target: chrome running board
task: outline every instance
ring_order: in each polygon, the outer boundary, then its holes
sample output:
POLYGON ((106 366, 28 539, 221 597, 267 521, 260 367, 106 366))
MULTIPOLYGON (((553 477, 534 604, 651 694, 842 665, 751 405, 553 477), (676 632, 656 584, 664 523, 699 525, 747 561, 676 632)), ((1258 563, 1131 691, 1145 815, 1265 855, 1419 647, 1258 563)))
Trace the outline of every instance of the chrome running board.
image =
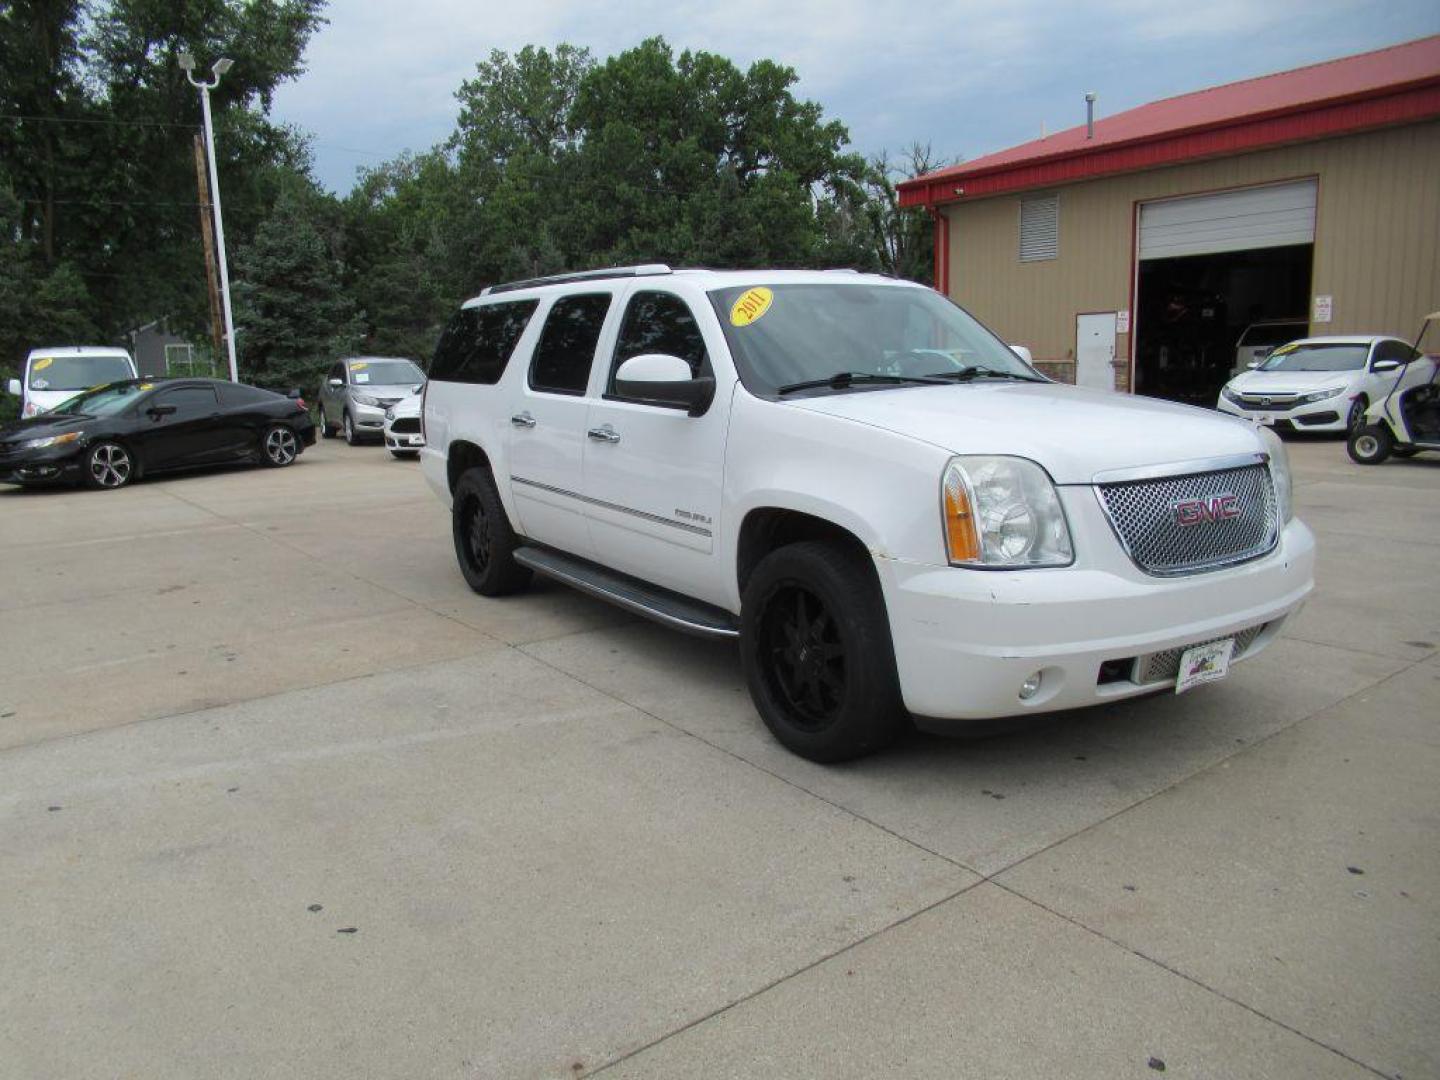
POLYGON ((639 580, 580 558, 547 548, 523 545, 513 553, 514 561, 534 571, 667 626, 699 636, 732 639, 739 637, 737 618, 722 609, 639 580))

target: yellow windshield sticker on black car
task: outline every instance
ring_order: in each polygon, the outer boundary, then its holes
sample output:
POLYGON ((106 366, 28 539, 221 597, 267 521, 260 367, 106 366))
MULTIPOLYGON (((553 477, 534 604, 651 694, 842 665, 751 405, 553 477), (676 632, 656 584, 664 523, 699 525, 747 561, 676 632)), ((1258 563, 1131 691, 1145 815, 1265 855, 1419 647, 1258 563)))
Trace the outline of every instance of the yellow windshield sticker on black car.
POLYGON ((747 326, 763 317, 769 310, 773 301, 773 291, 765 287, 756 287, 748 290, 737 299, 731 308, 730 319, 733 326, 740 327, 747 326))

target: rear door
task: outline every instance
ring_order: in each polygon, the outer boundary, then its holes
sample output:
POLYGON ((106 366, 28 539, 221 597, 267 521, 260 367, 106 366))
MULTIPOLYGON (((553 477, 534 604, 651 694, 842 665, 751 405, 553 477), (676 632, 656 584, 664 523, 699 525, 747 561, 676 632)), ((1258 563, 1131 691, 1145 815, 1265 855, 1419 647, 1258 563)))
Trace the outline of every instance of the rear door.
MULTIPOLYGON (((613 348, 609 350, 601 396, 590 404, 586 426, 584 488, 597 560, 608 566, 691 596, 715 577, 709 568, 720 519, 725 441, 729 415, 728 388, 717 386, 717 396, 703 416, 692 417, 683 409, 626 399, 615 390, 615 374, 622 362, 634 356, 655 352, 679 356, 690 365, 693 376, 714 375, 710 355, 725 346, 711 306, 698 293, 690 299, 673 289, 638 286, 629 293, 613 348)), ((716 602, 723 598, 700 596, 716 602)))
POLYGON ((605 333, 614 295, 607 290, 561 296, 549 307, 519 395, 511 398, 508 464, 512 497, 522 530, 532 539, 579 556, 594 557, 583 496, 583 454, 586 442, 587 396, 595 355, 605 333))

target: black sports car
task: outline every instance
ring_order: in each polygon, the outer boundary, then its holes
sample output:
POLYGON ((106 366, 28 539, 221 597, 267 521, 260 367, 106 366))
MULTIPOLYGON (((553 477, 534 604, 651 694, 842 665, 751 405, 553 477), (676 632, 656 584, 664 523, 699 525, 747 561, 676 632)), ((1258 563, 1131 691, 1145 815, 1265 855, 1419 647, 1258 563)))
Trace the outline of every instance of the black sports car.
POLYGON ((101 489, 118 488, 143 475, 191 467, 251 461, 274 467, 288 466, 317 437, 305 401, 249 386, 210 379, 137 379, 105 384, 75 396, 48 413, 0 428, 0 482, 27 484, 77 482, 101 489))

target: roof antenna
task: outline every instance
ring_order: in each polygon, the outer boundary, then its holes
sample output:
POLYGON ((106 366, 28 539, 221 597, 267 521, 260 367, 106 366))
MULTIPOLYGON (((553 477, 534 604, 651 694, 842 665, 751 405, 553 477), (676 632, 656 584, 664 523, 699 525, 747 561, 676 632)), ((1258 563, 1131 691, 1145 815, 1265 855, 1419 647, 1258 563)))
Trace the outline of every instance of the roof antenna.
POLYGON ((1085 96, 1087 111, 1087 139, 1093 139, 1094 135, 1094 104, 1096 100, 1096 94, 1093 92, 1088 92, 1085 96))

